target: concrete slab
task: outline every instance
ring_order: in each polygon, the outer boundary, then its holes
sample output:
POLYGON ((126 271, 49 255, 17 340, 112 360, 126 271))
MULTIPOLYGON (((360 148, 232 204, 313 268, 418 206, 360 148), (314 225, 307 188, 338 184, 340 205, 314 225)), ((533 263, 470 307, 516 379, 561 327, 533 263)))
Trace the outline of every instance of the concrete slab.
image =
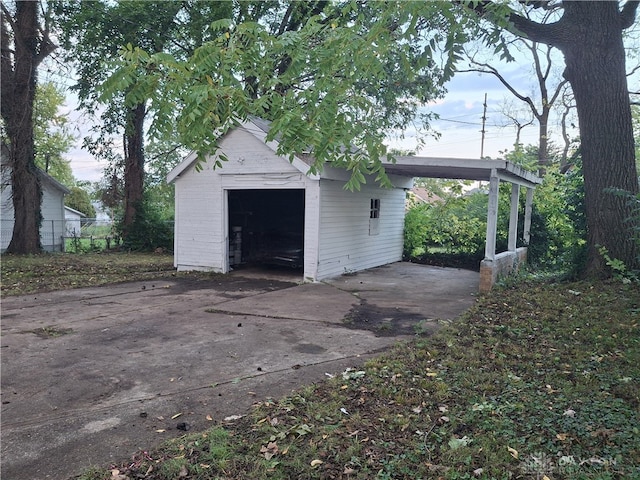
POLYGON ((411 332, 400 329, 385 336, 367 326, 347 325, 342 321, 363 307, 383 310, 412 323, 421 318, 454 318, 473 303, 472 283, 477 290, 478 274, 401 263, 320 284, 297 284, 279 276, 257 278, 254 272, 244 277, 241 272, 205 280, 178 278, 8 298, 2 300, 1 391, 2 479, 63 479, 77 474, 89 466, 120 462, 173 436, 184 434, 176 425, 185 421, 192 430, 204 429, 232 414, 244 414, 253 402, 285 395, 298 387, 358 365, 402 339, 410 338, 411 332))

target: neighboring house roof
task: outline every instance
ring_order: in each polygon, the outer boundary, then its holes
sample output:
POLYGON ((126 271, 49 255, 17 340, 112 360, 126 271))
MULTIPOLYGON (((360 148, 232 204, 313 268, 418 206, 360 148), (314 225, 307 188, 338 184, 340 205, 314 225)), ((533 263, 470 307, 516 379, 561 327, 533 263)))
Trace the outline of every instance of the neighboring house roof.
MULTIPOLYGON (((40 179, 43 183, 46 183, 55 189, 61 191, 65 194, 69 194, 70 190, 65 186, 59 182, 54 178, 39 168, 37 168, 38 175, 40 179)), ((2 144, 1 151, 0 159, 0 163, 3 168, 11 168, 9 161, 8 163, 9 155, 9 148, 4 144, 2 144)), ((10 184, 6 186, 11 186, 10 184)))
POLYGON ((83 213, 65 205, 64 207, 65 211, 65 213, 69 212, 70 213, 81 216, 82 217, 86 217, 86 214, 83 213))
POLYGON ((414 186, 410 191, 411 194, 416 202, 427 203, 436 203, 443 200, 442 198, 430 191, 423 187, 414 186))

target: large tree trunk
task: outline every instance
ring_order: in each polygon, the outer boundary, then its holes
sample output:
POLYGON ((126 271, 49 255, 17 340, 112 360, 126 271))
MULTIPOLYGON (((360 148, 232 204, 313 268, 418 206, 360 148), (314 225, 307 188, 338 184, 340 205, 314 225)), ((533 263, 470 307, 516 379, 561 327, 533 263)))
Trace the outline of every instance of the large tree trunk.
POLYGON ((566 65, 565 76, 571 84, 575 97, 579 120, 585 191, 585 201, 588 235, 588 256, 585 274, 600 277, 609 275, 609 270, 598 248, 605 247, 610 257, 624 261, 628 267, 638 266, 637 247, 630 232, 632 211, 625 199, 611 193, 608 189, 618 189, 637 194, 639 189, 636 171, 632 119, 626 78, 624 46, 617 2, 564 2, 567 25, 572 26, 568 43, 560 46, 565 56, 566 65))
POLYGON ((139 104, 130 111, 130 120, 125 137, 125 160, 124 183, 124 208, 123 231, 125 239, 136 218, 136 212, 138 207, 142 201, 144 189, 144 152, 143 148, 144 134, 144 121, 146 113, 146 108, 144 104, 139 104))
POLYGON ((42 192, 35 162, 33 127, 33 109, 35 98, 37 65, 55 48, 48 41, 46 33, 42 39, 39 32, 38 15, 39 3, 31 1, 17 1, 15 17, 12 22, 8 11, 3 8, 2 35, 2 116, 5 122, 9 143, 13 203, 14 209, 14 224, 13 235, 6 252, 22 254, 37 253, 41 250, 39 230, 41 221, 41 206, 42 192), (11 26, 12 36, 9 32, 7 25, 11 26))

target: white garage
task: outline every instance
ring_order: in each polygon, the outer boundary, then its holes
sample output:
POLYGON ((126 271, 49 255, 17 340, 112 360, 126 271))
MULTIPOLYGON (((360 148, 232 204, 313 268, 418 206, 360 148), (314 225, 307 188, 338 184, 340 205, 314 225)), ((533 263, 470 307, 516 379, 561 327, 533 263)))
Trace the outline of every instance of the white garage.
POLYGON ((253 118, 225 135, 219 142, 219 153, 228 159, 221 168, 214 168, 216 156, 210 157, 196 169, 197 159, 195 154, 190 155, 168 175, 167 180, 175 184, 175 236, 174 263, 178 270, 207 270, 225 273, 236 266, 249 264, 284 265, 300 271, 301 279, 315 281, 402 260, 404 211, 406 191, 412 184, 412 177, 390 175, 394 189, 379 188, 371 178, 355 193, 344 189, 349 177, 349 172, 328 167, 320 174, 307 175, 309 166, 300 155, 291 161, 276 154, 277 142, 264 142, 269 126, 267 122, 253 118))

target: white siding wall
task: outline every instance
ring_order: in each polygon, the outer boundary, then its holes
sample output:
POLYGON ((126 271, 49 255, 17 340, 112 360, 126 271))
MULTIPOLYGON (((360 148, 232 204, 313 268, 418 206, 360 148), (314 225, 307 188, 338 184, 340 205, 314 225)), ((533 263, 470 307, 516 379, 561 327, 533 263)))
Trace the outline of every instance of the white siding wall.
MULTIPOLYGON (((41 207, 41 213, 43 218, 40 230, 40 238, 43 249, 47 251, 63 251, 63 237, 65 233, 64 204, 64 193, 46 181, 42 181, 43 195, 41 207)), ((10 181, 10 171, 7 167, 2 170, 2 184, 0 220, 1 227, 0 236, 0 250, 4 251, 9 245, 13 234, 14 212, 10 181)))
POLYGON ((0 251, 4 251, 8 246, 12 237, 14 220, 14 210, 11 196, 10 169, 3 164, 0 170, 0 191, 1 195, 0 216, 0 251))
POLYGON ((69 237, 81 235, 81 223, 82 216, 78 213, 65 209, 65 235, 69 237))
POLYGON ((62 251, 65 232, 64 209, 64 193, 58 189, 52 188, 46 181, 42 181, 43 195, 41 207, 41 211, 43 219, 40 230, 41 243, 44 249, 48 251, 62 251))
POLYGON ((404 209, 405 193, 403 189, 381 189, 365 184, 359 192, 351 192, 344 190, 344 182, 322 179, 321 184, 320 223, 318 272, 317 276, 318 280, 402 260, 404 209), (369 235, 369 225, 370 201, 373 197, 380 199, 379 234, 369 235))
POLYGON ((221 149, 229 160, 219 169, 213 171, 211 159, 198 173, 193 166, 185 170, 175 181, 176 190, 175 265, 180 270, 208 270, 228 272, 228 220, 227 191, 237 189, 273 189, 290 188, 305 189, 305 254, 304 277, 308 280, 318 280, 402 260, 405 190, 400 188, 390 190, 380 189, 373 184, 363 185, 361 192, 348 192, 343 189, 348 174, 342 172, 333 179, 314 180, 305 175, 251 134, 240 128, 229 133, 221 142, 221 149), (372 198, 380 199, 381 205, 378 235, 369 235, 370 202, 372 198))
POLYGON ((208 270, 221 271, 222 266, 219 261, 221 248, 218 229, 215 220, 220 217, 222 197, 221 193, 215 191, 217 173, 212 170, 211 166, 208 162, 199 173, 193 168, 184 173, 175 183, 175 219, 174 264, 180 270, 208 270))
POLYGON ((213 161, 209 160, 198 173, 193 166, 184 172, 175 182, 176 213, 174 263, 178 270, 210 270, 222 272, 228 271, 228 214, 226 190, 241 189, 304 188, 310 180, 285 160, 279 157, 262 142, 249 133, 240 128, 229 133, 221 142, 221 149, 229 160, 219 169, 213 170, 213 161))

